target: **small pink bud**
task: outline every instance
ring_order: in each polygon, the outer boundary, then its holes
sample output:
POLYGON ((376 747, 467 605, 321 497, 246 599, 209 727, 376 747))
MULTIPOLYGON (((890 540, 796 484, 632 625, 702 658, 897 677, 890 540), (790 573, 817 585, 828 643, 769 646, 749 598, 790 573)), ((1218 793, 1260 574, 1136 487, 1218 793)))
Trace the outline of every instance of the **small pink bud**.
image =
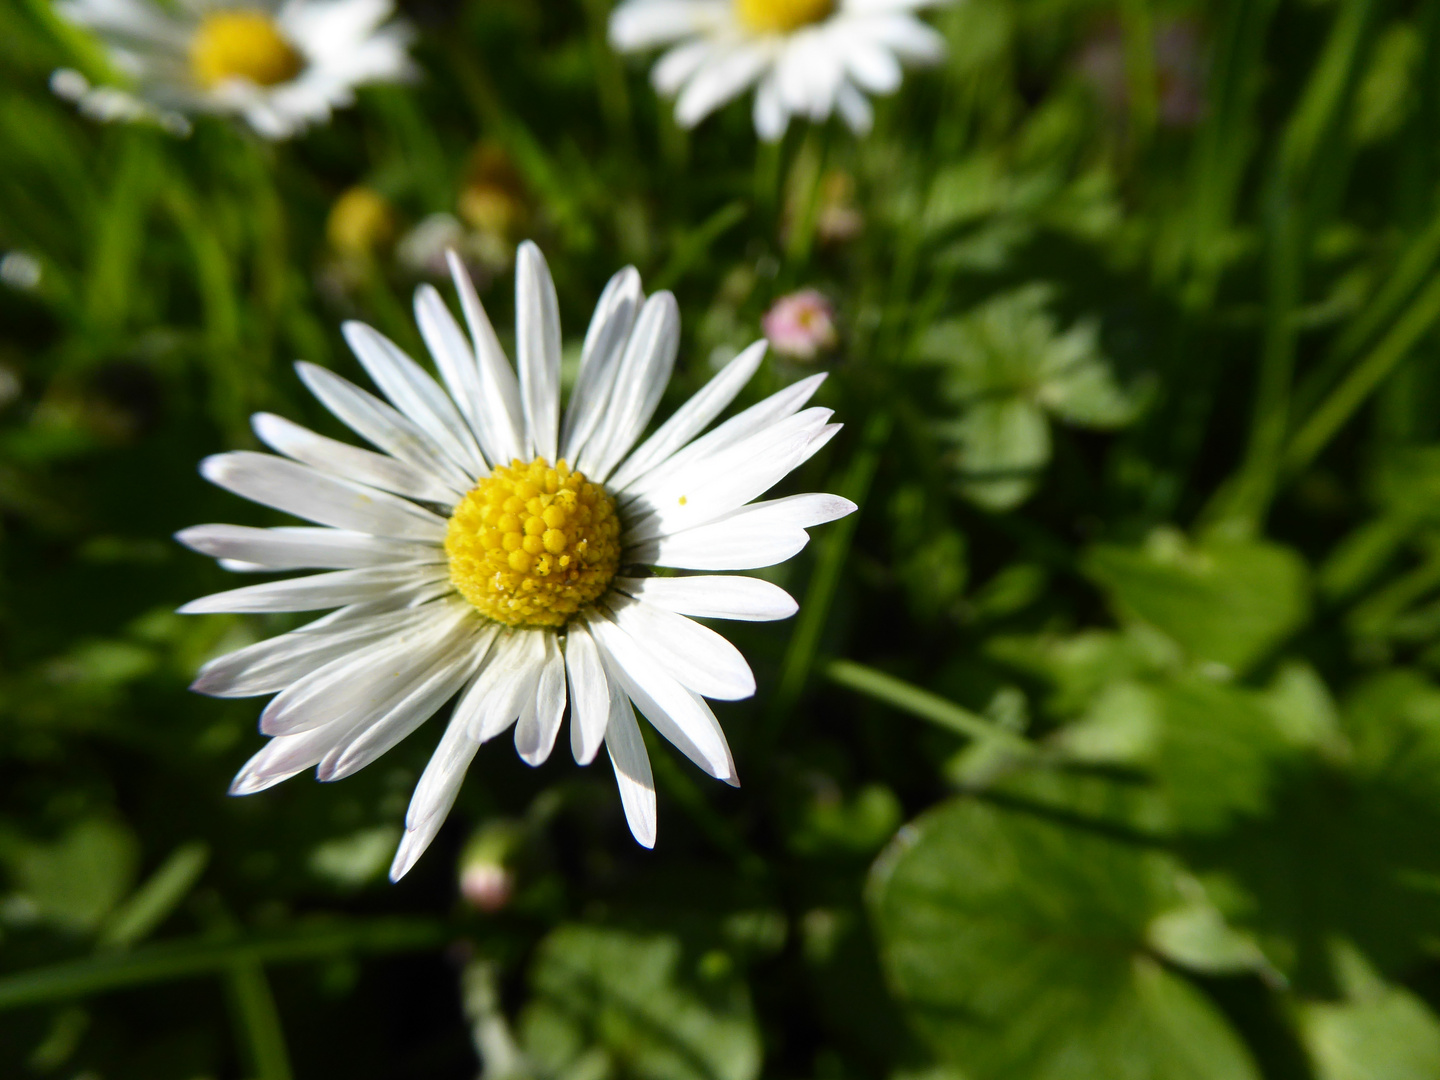
POLYGON ((482 912, 493 913, 503 909, 508 903, 512 895, 514 883, 513 875, 504 866, 493 863, 477 862, 464 867, 461 875, 460 891, 467 902, 482 912))
POLYGON ((814 360, 819 353, 833 349, 838 343, 838 334, 835 324, 833 307, 823 294, 811 287, 780 297, 762 319, 763 332, 773 348, 782 355, 801 360, 814 360))

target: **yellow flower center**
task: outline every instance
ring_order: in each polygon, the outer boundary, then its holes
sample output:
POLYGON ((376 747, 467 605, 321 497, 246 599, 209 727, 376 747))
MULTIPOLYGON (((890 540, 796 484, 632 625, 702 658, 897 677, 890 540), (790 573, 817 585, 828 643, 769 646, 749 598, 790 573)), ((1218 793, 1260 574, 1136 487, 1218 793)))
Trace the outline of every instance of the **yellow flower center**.
POLYGON ((190 43, 189 55, 192 73, 199 84, 207 88, 216 86, 230 79, 245 79, 262 86, 270 86, 293 79, 304 67, 303 58, 268 15, 259 10, 216 10, 202 19, 190 43))
POLYGON ((831 14, 835 6, 835 0, 735 0, 737 13, 742 24, 757 33, 789 33, 805 25, 821 21, 831 14))
POLYGON ((483 615, 510 626, 557 627, 605 592, 618 569, 620 524, 612 501, 605 491, 560 460, 553 466, 539 457, 527 465, 516 459, 508 466, 498 467, 466 496, 449 519, 445 543, 452 583, 483 615))

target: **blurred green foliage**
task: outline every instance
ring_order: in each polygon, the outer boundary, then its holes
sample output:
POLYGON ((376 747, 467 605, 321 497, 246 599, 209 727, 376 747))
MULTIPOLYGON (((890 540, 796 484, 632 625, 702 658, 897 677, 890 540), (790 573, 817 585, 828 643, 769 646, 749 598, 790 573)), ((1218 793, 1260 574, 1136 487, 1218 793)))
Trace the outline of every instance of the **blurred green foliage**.
MULTIPOLYGON (((683 132, 634 65, 607 49, 604 0, 411 3, 421 81, 367 91, 331 125, 277 146, 216 120, 179 140, 147 126, 96 126, 46 90, 58 65, 96 72, 94 53, 39 0, 0 5, 0 824, 0 1075, 125 1080, 437 1077, 987 1080, 1414 1080, 1440 1075, 1440 8, 1438 0, 972 0, 933 12, 951 56, 878 104, 875 133, 859 142, 838 125, 794 129, 778 148, 756 144, 745 104, 683 132), (247 415, 274 409, 335 433, 288 369, 296 357, 357 373, 336 332, 342 318, 363 317, 418 354, 408 295, 434 274, 435 236, 457 244, 480 273, 496 325, 509 325, 509 257, 523 236, 537 239, 555 271, 571 360, 600 286, 627 261, 680 298, 685 335, 672 404, 753 338, 776 297, 812 285, 835 301, 843 336, 821 396, 848 428, 793 486, 841 492, 863 507, 773 575, 803 602, 791 624, 727 627, 760 676, 756 700, 719 707, 745 787, 708 786, 664 745, 651 743, 663 821, 653 854, 630 841, 608 773, 557 759, 533 772, 499 749, 480 754, 442 839, 400 887, 383 870, 436 725, 338 787, 298 779, 251 799, 226 799, 227 779, 256 747, 255 703, 199 699, 184 688, 203 659, 288 627, 286 620, 173 616, 177 603, 224 586, 225 574, 167 539, 196 521, 273 519, 203 485, 194 465, 207 452, 251 445, 247 415), (489 911, 462 902, 458 881, 468 835, 506 836, 489 911)), ((752 395, 808 375, 815 365, 774 358, 752 395)))

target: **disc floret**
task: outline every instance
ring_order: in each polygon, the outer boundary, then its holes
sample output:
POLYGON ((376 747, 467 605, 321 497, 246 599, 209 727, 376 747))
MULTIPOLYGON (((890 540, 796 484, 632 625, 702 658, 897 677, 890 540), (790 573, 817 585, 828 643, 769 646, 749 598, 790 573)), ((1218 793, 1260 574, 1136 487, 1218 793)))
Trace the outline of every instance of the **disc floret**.
POLYGON ((294 79, 304 67, 303 57, 270 16, 260 10, 216 10, 203 18, 190 43, 190 65, 195 79, 202 87, 213 88, 231 79, 244 79, 261 86, 271 86, 294 79))
POLYGON ((805 25, 821 21, 831 14, 835 5, 833 0, 735 0, 737 13, 742 23, 755 33, 790 33, 805 25))
POLYGON ((613 501, 603 488, 559 460, 554 465, 538 457, 527 465, 518 459, 492 470, 456 507, 448 523, 445 545, 453 586, 482 614, 507 626, 558 627, 605 592, 618 570, 620 525, 613 501))

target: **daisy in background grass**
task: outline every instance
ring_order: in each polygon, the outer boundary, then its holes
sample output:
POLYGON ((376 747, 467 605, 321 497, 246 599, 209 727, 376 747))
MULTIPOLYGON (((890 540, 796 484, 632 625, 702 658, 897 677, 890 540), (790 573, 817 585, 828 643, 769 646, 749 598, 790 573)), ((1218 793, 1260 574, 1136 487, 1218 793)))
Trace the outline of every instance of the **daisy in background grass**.
POLYGON ((741 699, 756 689, 748 663, 727 639, 691 618, 773 620, 793 615, 797 605, 781 588, 757 578, 713 573, 764 567, 792 558, 807 542, 806 528, 852 513, 855 504, 825 493, 754 501, 826 444, 838 429, 826 408, 804 408, 824 376, 806 378, 710 428, 756 372, 765 343, 746 349, 642 442, 677 359, 680 317, 669 291, 646 297, 633 267, 615 274, 601 296, 583 344, 575 390, 561 411, 561 336, 554 285, 539 249, 527 242, 518 251, 516 293, 517 379, 459 259, 450 260, 469 337, 432 286, 421 285, 414 300, 417 321, 441 382, 374 329, 352 321, 343 332, 385 401, 325 369, 301 362, 298 374, 325 407, 376 449, 341 443, 271 414, 257 414, 254 430, 279 456, 240 451, 207 458, 200 470, 212 483, 320 526, 272 529, 206 524, 180 532, 179 540, 235 571, 323 570, 328 572, 244 587, 193 601, 183 613, 336 611, 304 627, 210 661, 193 684, 201 692, 229 698, 277 693, 261 714, 261 730, 273 739, 237 774, 232 793, 255 793, 315 765, 321 780, 338 780, 369 764, 456 697, 451 719, 415 791, 391 877, 400 878, 435 837, 479 745, 511 729, 518 754, 533 766, 549 757, 568 706, 571 751, 582 765, 607 748, 631 831, 646 848, 656 841, 656 803, 649 761, 633 709, 712 777, 739 784, 727 740, 705 699, 741 699), (649 575, 652 566, 697 573, 649 575))
POLYGON ((611 14, 610 39, 616 50, 632 52, 669 47, 652 71, 652 80, 659 93, 676 96, 676 120, 684 127, 693 127, 713 111, 758 84, 754 101, 754 124, 761 138, 771 142, 783 136, 792 115, 822 122, 837 110, 856 134, 867 133, 874 117, 866 93, 889 94, 901 84, 901 61, 932 63, 944 56, 943 38, 911 13, 945 0, 626 0, 611 14))
POLYGON ((77 71, 61 70, 52 79, 52 88, 62 96, 77 102, 82 111, 100 120, 156 119, 171 130, 188 131, 187 115, 212 113, 242 116, 258 134, 271 139, 287 138, 312 123, 328 121, 333 108, 351 105, 357 85, 406 79, 414 73, 407 52, 412 33, 405 24, 387 21, 394 9, 391 0, 198 0, 163 6, 151 0, 65 0, 57 8, 68 19, 95 32, 105 44, 110 62, 132 85, 92 87, 77 71))

